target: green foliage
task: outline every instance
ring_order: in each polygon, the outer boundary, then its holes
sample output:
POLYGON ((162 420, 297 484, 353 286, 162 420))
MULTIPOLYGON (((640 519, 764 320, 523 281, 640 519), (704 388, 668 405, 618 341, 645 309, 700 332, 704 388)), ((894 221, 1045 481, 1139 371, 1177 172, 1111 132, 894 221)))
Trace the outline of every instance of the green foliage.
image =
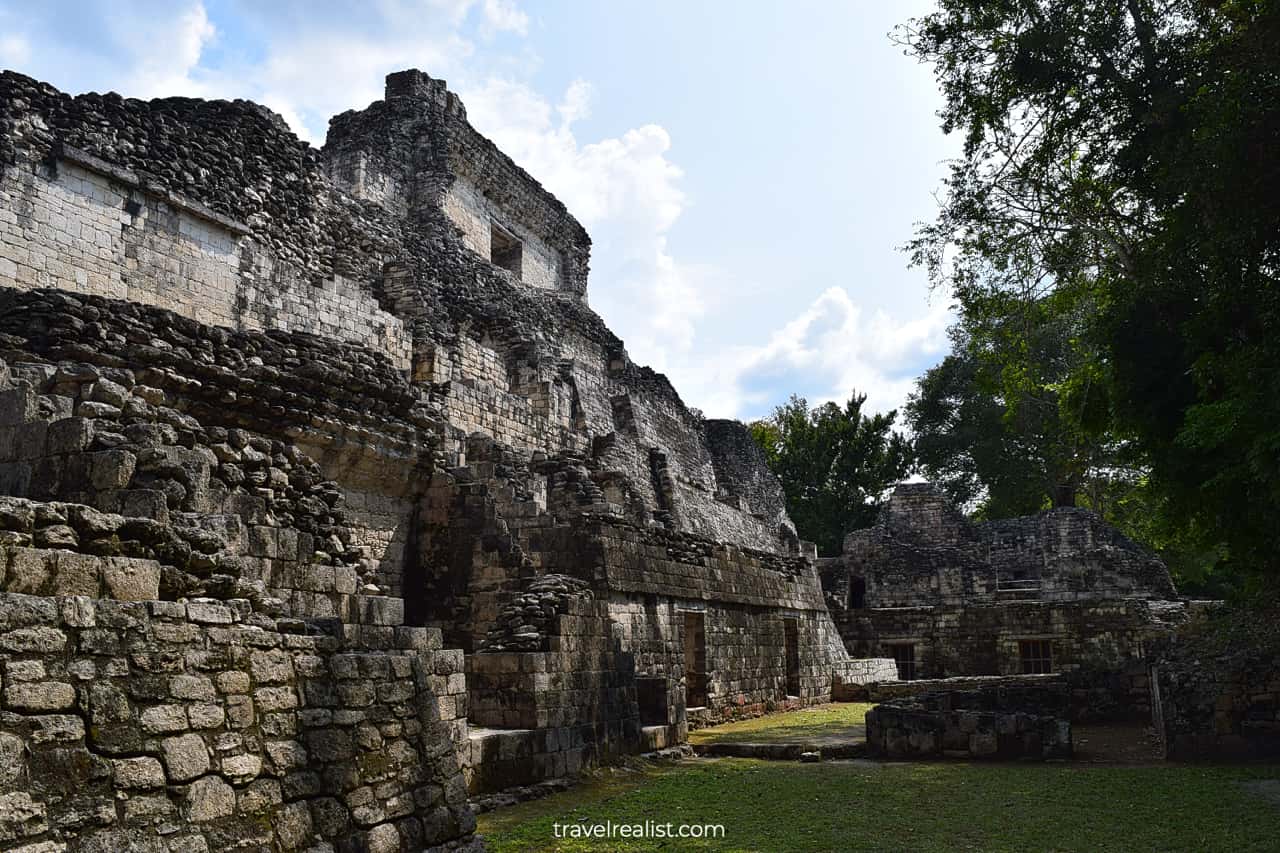
POLYGON ((775 409, 772 417, 750 424, 751 434, 762 449, 771 468, 781 481, 788 510, 801 538, 817 543, 821 555, 839 555, 845 533, 873 523, 881 499, 889 487, 909 474, 911 464, 910 443, 900 434, 892 431, 897 412, 868 416, 861 414, 866 395, 853 394, 843 407, 830 402, 812 409, 804 399, 793 395, 788 403, 775 409))
POLYGON ((933 65, 946 102, 942 124, 965 135, 964 155, 951 167, 942 212, 909 244, 913 259, 956 295, 965 323, 1016 316, 1000 300, 1013 297, 1016 307, 1047 304, 1080 320, 1071 332, 1075 355, 1058 375, 1027 372, 1028 362, 1006 347, 997 399, 1008 417, 1018 404, 1010 389, 1030 393, 1047 378, 1071 430, 1125 440, 1143 473, 1141 524, 1155 540, 1177 541, 1186 553, 1217 554, 1229 569, 1280 572, 1275 535, 1280 526, 1280 211, 1280 64, 1280 0, 1067 0, 940 0, 938 10, 897 33, 909 52, 933 65))
POLYGON ((1077 307, 1056 295, 1036 297, 999 292, 961 305, 961 320, 950 331, 953 353, 919 379, 905 411, 914 436, 917 461, 926 477, 940 485, 959 505, 971 507, 980 518, 997 518, 1029 514, 1053 506, 1075 506, 1091 492, 1099 479, 1115 476, 1123 467, 1124 446, 1107 431, 1105 384, 1091 380, 1088 365, 1094 353, 1078 333, 1079 322, 1077 307))

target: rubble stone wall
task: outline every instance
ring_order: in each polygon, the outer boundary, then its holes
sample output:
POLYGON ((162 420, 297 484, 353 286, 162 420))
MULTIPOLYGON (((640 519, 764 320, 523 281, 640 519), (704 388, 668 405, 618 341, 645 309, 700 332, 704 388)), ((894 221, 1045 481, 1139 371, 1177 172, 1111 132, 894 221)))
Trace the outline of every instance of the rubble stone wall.
POLYGON ((785 514, 777 485, 741 428, 704 424, 663 376, 636 364, 585 301, 590 238, 563 206, 473 128, 445 84, 412 70, 389 76, 384 100, 334 119, 323 151, 301 143, 271 111, 245 102, 70 96, 16 73, 0 76, 0 592, 18 602, 0 615, 35 613, 1 654, 33 654, 0 671, 3 737, 32 742, 39 701, 85 719, 95 711, 80 646, 128 695, 115 709, 131 751, 107 756, 148 781, 136 789, 95 766, 96 730, 87 723, 67 774, 47 784, 124 793, 92 820, 57 798, 27 802, 6 789, 24 836, 100 849, 334 844, 334 849, 387 851, 472 842, 464 789, 535 780, 686 736, 685 611, 705 614, 706 721, 825 700, 841 684, 884 669, 850 660, 828 615, 820 583, 785 514), (476 251, 492 221, 524 240, 520 279, 476 251), (190 778, 171 778, 164 741, 178 738, 209 765, 190 778), (68 624, 67 595, 139 601, 99 606, 94 624, 68 624), (25 648, 52 630, 68 638, 58 649, 25 648), (65 683, 45 699, 29 684, 65 683), (135 718, 175 728, 146 731, 135 718))
POLYGON ((1162 734, 1167 756, 1182 759, 1271 756, 1280 755, 1280 634, 1277 629, 1280 607, 1261 600, 1249 606, 1212 604, 1172 636, 1161 642, 1153 654, 1155 714, 1156 729, 1162 734))
POLYGON ((305 282, 247 238, 248 227, 208 211, 194 212, 203 206, 166 194, 162 197, 143 189, 137 176, 79 152, 65 151, 33 172, 14 168, 0 183, 0 203, 9 209, 0 216, 0 286, 59 289, 160 306, 201 322, 241 329, 275 328, 304 331, 363 344, 385 353, 403 370, 410 366, 410 339, 402 321, 382 310, 373 295, 340 276, 305 282))
POLYGON ((0 596, 0 705, 3 709, 0 838, 7 845, 47 842, 69 851, 133 849, 183 851, 245 846, 282 850, 309 850, 319 838, 344 849, 399 850, 404 843, 415 849, 467 835, 475 828, 460 767, 451 744, 460 736, 455 722, 466 693, 448 691, 461 683, 460 661, 439 653, 439 635, 426 629, 403 629, 385 637, 376 652, 345 649, 332 637, 285 633, 260 621, 248 622, 248 602, 131 603, 76 597, 6 595, 0 596))
POLYGON ((898 485, 874 527, 847 535, 841 560, 830 566, 828 586, 849 608, 853 578, 865 583, 865 607, 899 607, 1022 600, 1067 601, 1097 598, 1174 599, 1175 593, 1167 568, 1155 557, 1087 510, 1055 509, 1032 516, 974 524, 962 517, 936 487, 926 483, 898 485))
POLYGON ((846 612, 838 617, 844 639, 854 657, 892 657, 892 647, 901 644, 915 645, 916 676, 922 679, 972 675, 1014 675, 1022 673, 1020 640, 1043 640, 1051 643, 1053 671, 1117 667, 1145 655, 1148 642, 1168 631, 1171 623, 1185 616, 1186 607, 1174 602, 1155 611, 1143 600, 1101 600, 1090 602, 1022 602, 992 605, 870 609, 846 612))
POLYGON ((1062 684, 1047 683, 1031 686, 982 687, 976 690, 932 692, 879 704, 866 714, 867 746, 873 755, 888 758, 1032 759, 1037 760, 1070 758, 1072 754, 1072 725, 1066 717, 1066 689, 1062 684))
POLYGON ((828 606, 850 653, 858 657, 903 655, 909 645, 916 679, 1020 674, 1026 666, 1023 643, 1038 640, 1049 653, 1052 671, 1121 669, 1145 656, 1148 643, 1188 617, 1188 604, 1177 600, 1166 566, 1089 511, 1057 508, 1035 516, 982 523, 970 522, 931 484, 906 484, 897 486, 874 527, 848 534, 841 558, 819 560, 819 571, 828 606))

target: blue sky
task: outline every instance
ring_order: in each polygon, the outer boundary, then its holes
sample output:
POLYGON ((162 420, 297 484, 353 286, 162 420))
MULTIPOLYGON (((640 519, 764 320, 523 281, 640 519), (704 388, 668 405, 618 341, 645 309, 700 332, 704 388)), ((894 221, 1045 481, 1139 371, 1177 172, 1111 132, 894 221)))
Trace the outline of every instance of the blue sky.
POLYGON ((894 26, 928 10, 927 2, 518 2, 514 0, 374 0, 364 3, 179 0, 172 2, 0 2, 0 63, 74 92, 114 90, 135 98, 174 95, 253 98, 278 110, 302 137, 321 145, 329 115, 378 99, 386 72, 414 66, 445 79, 464 98, 471 121, 557 194, 584 223, 595 240, 588 298, 639 361, 668 373, 686 401, 713 416, 751 418, 798 392, 811 400, 844 399, 856 387, 878 411, 900 406, 916 375, 945 355, 949 304, 944 294, 930 294, 922 271, 908 269, 901 250, 916 221, 933 217, 935 190, 959 143, 938 130, 938 98, 929 69, 902 55, 887 35, 894 26))

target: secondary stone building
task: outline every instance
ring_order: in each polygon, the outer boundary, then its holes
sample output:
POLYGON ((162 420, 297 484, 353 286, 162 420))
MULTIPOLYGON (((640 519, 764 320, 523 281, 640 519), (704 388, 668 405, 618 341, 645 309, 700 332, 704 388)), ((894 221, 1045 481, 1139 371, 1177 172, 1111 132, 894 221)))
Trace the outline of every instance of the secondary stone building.
POLYGON ((276 115, 253 103, 67 94, 12 72, 0 78, 0 844, 73 850, 335 849, 387 851, 473 843, 468 792, 562 775, 592 763, 679 742, 699 722, 825 701, 844 683, 894 677, 892 661, 851 659, 827 610, 813 551, 798 541, 775 482, 740 423, 705 421, 687 408, 664 377, 636 364, 586 303, 589 237, 559 201, 473 129, 443 82, 409 70, 388 77, 385 100, 335 118, 323 150, 299 142, 276 115))
POLYGON ((847 647, 855 654, 894 657, 902 679, 1050 673, 1082 669, 1109 671, 1146 657, 1146 644, 1186 616, 1188 604, 1178 599, 1165 564, 1089 511, 1074 508, 1054 509, 1033 516, 979 523, 968 521, 933 485, 922 483, 897 486, 873 527, 848 534, 841 557, 822 561, 821 574, 829 606, 847 647))

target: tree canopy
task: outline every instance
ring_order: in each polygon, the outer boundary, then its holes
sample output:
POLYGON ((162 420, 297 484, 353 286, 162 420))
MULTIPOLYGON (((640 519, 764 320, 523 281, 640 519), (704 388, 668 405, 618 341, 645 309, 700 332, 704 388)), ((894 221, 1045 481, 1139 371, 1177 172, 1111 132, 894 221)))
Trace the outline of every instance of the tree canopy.
MULTIPOLYGON (((1275 574, 1280 567, 1275 535, 1280 521, 1280 163, 1280 0, 939 0, 938 9, 896 33, 909 52, 934 66, 944 99, 943 128, 964 133, 963 155, 951 166, 939 217, 921 228, 909 249, 936 282, 955 294, 966 331, 1017 327, 1016 318, 1035 308, 1069 320, 1070 359, 1026 383, 1018 373, 1037 358, 1008 358, 998 382, 966 346, 923 381, 911 418, 965 417, 970 432, 999 415, 1005 427, 1027 392, 1050 383, 1063 426, 1103 448, 1124 442, 1138 460, 1149 528, 1217 553, 1238 570, 1275 574), (965 381, 969 371, 986 402, 942 392, 965 381)), ((1020 356, 1036 351, 1035 329, 1024 328, 1020 356)), ((967 474, 993 494, 991 474, 977 474, 976 461, 967 474)), ((984 432, 973 445, 979 455, 997 452, 984 432)), ((1041 443, 1041 458, 1072 462, 1041 443)))
POLYGON ((861 411, 867 397, 854 393, 843 406, 830 402, 811 409, 804 398, 793 396, 769 417, 750 424, 751 433, 783 487, 787 508, 801 538, 816 543, 820 554, 827 556, 839 555, 846 532, 873 524, 881 501, 890 486, 908 475, 911 467, 910 442, 892 429, 897 412, 867 416, 861 411))
POLYGON ((1107 430, 1095 428, 1099 409, 1105 418, 1106 388, 1099 382, 1081 388, 1072 383, 1093 353, 1079 335, 1080 321, 1071 305, 1055 297, 1025 298, 1019 294, 995 294, 981 305, 968 304, 950 331, 953 352, 919 379, 906 407, 906 420, 912 432, 917 461, 924 476, 941 486, 956 503, 987 519, 1030 514, 1049 507, 1085 505, 1100 509, 1112 480, 1130 475, 1126 446, 1107 430))

